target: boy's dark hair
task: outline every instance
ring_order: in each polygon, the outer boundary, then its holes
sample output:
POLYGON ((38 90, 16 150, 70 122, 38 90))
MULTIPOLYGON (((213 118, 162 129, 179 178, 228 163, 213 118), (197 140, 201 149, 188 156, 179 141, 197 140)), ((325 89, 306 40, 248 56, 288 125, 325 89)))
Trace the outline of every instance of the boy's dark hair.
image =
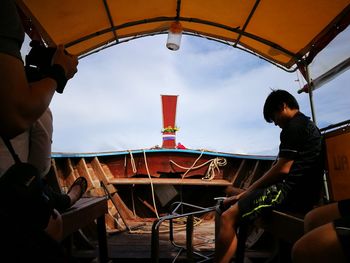
POLYGON ((272 91, 267 98, 264 105, 263 111, 264 119, 269 123, 273 122, 273 114, 276 112, 280 111, 282 109, 284 102, 289 108, 294 109, 298 109, 299 111, 299 105, 295 97, 288 92, 284 90, 272 90, 272 91))

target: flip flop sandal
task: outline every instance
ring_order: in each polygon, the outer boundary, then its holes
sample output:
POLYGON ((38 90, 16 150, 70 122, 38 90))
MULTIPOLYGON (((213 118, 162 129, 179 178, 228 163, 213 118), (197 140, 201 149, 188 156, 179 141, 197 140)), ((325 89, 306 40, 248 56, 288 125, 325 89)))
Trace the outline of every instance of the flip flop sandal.
POLYGON ((87 189, 88 184, 86 178, 84 177, 78 177, 70 187, 67 193, 68 194, 69 194, 73 187, 77 185, 79 185, 81 189, 81 191, 78 199, 80 199, 86 191, 87 189))

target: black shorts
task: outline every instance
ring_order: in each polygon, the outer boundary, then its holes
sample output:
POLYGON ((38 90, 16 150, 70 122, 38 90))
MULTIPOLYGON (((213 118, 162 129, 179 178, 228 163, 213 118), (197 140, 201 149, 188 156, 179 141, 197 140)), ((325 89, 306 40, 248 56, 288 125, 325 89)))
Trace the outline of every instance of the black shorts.
POLYGON ((281 204, 282 204, 286 197, 287 192, 283 184, 276 184, 266 188, 258 189, 249 194, 249 195, 238 201, 238 205, 241 217, 242 220, 246 220, 250 221, 262 216, 266 215, 274 209, 279 208, 281 204))
POLYGON ((342 217, 350 217, 350 199, 344 199, 346 200, 342 200, 338 202, 338 209, 341 216, 342 217))

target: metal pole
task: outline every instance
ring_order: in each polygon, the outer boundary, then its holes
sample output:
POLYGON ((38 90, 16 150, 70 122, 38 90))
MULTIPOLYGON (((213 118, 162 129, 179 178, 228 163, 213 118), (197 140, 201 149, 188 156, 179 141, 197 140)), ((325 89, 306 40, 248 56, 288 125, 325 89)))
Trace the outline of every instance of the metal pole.
MULTIPOLYGON (((313 89, 311 85, 311 81, 309 72, 309 68, 306 64, 305 66, 305 69, 306 79, 308 86, 308 91, 310 104, 312 117, 313 122, 317 125, 313 100, 313 89)), ((323 177, 326 199, 329 200, 329 191, 328 186, 326 173, 324 173, 323 177)))
POLYGON ((312 118, 313 122, 317 125, 317 123, 316 119, 314 106, 313 99, 313 91, 311 85, 311 81, 309 72, 309 68, 306 64, 305 67, 305 75, 308 86, 308 90, 310 105, 312 118))
POLYGON ((194 217, 193 215, 189 215, 187 218, 186 227, 186 244, 187 260, 190 262, 194 262, 193 247, 193 231, 194 217))
POLYGON ((151 243, 151 262, 154 263, 158 263, 159 261, 159 225, 158 227, 159 220, 157 219, 153 222, 152 226, 151 243))

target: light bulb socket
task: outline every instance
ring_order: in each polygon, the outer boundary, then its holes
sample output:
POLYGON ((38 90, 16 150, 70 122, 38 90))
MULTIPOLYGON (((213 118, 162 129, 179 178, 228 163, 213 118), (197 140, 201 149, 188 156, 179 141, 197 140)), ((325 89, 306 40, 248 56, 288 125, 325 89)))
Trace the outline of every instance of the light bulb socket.
POLYGON ((180 22, 176 21, 172 23, 171 24, 169 29, 168 36, 166 46, 169 49, 173 51, 175 51, 179 49, 180 48, 182 33, 182 26, 180 22))

